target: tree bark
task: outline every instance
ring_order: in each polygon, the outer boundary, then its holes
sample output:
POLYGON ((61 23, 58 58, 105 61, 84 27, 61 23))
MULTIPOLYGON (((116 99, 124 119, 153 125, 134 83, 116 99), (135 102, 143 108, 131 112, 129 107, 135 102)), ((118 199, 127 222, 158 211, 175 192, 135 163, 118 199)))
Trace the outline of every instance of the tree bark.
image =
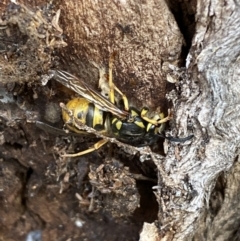
MULTIPOLYGON (((174 240, 189 240, 197 229, 202 216, 205 214, 211 221, 207 219, 212 228, 206 227, 202 230, 207 231, 207 235, 203 239, 212 240, 229 240, 233 238, 234 231, 225 233, 226 229, 219 230, 221 227, 215 225, 217 218, 205 213, 210 211, 209 206, 210 197, 217 180, 221 173, 229 171, 234 162, 238 160, 239 144, 239 85, 238 74, 239 38, 237 29, 239 29, 239 7, 237 3, 233 1, 228 2, 225 6, 223 1, 210 1, 204 2, 198 1, 197 4, 195 36, 192 41, 192 45, 187 57, 186 67, 189 77, 180 83, 182 90, 181 95, 186 101, 179 101, 175 102, 176 117, 176 124, 179 133, 184 132, 187 125, 187 117, 191 118, 193 125, 193 130, 195 137, 191 145, 179 148, 171 145, 164 164, 165 170, 173 181, 174 188, 170 187, 170 190, 174 190, 174 195, 168 195, 166 200, 161 197, 161 202, 165 208, 164 210, 168 215, 165 225, 170 224, 177 231, 174 235, 174 240), (185 184, 192 192, 192 198, 183 198, 179 203, 179 196, 175 195, 186 189, 185 184), (176 159, 176 148, 178 148, 177 155, 181 159, 176 159)), ((233 187, 232 193, 236 193, 239 185, 233 187)), ((227 217, 221 216, 222 222, 227 222, 227 217)), ((227 196, 223 195, 224 203, 228 201, 227 196)), ((226 174, 226 179, 229 175, 229 182, 232 177, 230 174, 226 174)), ((173 231, 169 231, 167 235, 171 236, 173 231)))
MULTIPOLYGON (((35 33, 31 24, 23 30, 23 23, 28 22, 19 13, 18 18, 8 9, 8 17, 0 23, 19 25, 20 32, 32 37, 31 48, 34 53, 34 66, 30 58, 28 67, 32 71, 26 73, 18 66, 19 62, 13 62, 11 67, 5 65, 4 59, 1 59, 1 68, 7 77, 13 68, 20 76, 25 73, 25 81, 29 81, 33 76, 39 80, 49 69, 58 67, 78 76, 93 85, 97 86, 99 69, 103 69, 107 72, 109 56, 114 52, 118 53, 114 62, 114 80, 116 85, 129 97, 131 104, 139 108, 146 106, 154 111, 159 107, 166 111, 168 107, 165 94, 172 103, 174 118, 170 121, 171 130, 167 134, 182 137, 194 134, 194 138, 184 143, 165 142, 166 157, 161 158, 153 152, 152 158, 158 169, 158 184, 153 188, 159 205, 158 220, 150 225, 145 223, 139 240, 167 240, 238 240, 239 216, 234 214, 238 210, 239 170, 240 116, 240 84, 238 72, 240 47, 240 5, 235 1, 210 0, 181 3, 152 0, 148 1, 121 0, 117 1, 59 1, 51 17, 56 13, 57 9, 61 9, 60 20, 55 23, 42 14, 44 26, 52 25, 56 28, 45 27, 52 40, 52 45, 43 37, 32 38, 35 33), (49 50, 48 55, 42 49, 46 50, 46 44, 49 50), (189 21, 194 15, 194 23, 189 21), (167 81, 174 83, 176 88, 171 84, 167 81), (42 67, 39 75, 41 63, 42 67)), ((44 1, 35 1, 36 6, 28 6, 27 9, 46 4, 44 1)), ((21 0, 21 8, 28 2, 21 0)), ((0 5, 1 9, 6 10, 6 5, 0 5)), ((43 25, 34 25, 37 29, 43 25)), ((13 77, 12 82, 17 82, 13 77)), ((6 82, 3 77, 2 82, 6 82)))

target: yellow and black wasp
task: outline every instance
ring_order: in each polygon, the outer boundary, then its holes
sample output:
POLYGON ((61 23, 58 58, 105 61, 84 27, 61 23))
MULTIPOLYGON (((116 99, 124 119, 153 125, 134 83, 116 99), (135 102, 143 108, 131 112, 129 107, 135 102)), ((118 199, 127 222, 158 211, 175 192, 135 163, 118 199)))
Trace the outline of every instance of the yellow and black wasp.
MULTIPOLYGON (((163 113, 156 114, 151 118, 147 116, 148 112, 148 108, 144 108, 140 111, 133 107, 129 106, 128 99, 114 84, 112 78, 112 74, 113 58, 110 58, 109 63, 109 99, 108 99, 90 87, 82 80, 67 72, 58 70, 52 70, 50 74, 59 82, 68 88, 80 95, 81 97, 76 98, 69 101, 66 106, 68 110, 72 112, 73 116, 83 124, 93 128, 102 134, 113 137, 124 143, 139 147, 149 145, 157 140, 161 137, 177 142, 183 142, 192 138, 192 135, 185 138, 166 137, 163 133, 166 122, 171 119, 170 113, 165 118, 163 113), (123 109, 119 108, 115 103, 115 91, 119 93, 123 101, 123 109)), ((62 114, 63 120, 68 128, 74 132, 82 132, 70 120, 71 118, 67 112, 63 109, 62 114)), ((102 139, 91 148, 86 150, 73 155, 75 156, 80 156, 95 150, 107 143, 107 141, 102 139)))

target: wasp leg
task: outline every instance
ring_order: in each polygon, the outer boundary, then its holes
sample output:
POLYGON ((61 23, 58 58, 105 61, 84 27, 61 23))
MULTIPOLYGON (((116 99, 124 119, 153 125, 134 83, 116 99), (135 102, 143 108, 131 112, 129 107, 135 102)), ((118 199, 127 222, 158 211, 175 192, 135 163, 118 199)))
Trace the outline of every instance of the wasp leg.
POLYGON ((112 103, 116 102, 114 100, 114 91, 113 76, 112 77, 113 68, 114 54, 111 54, 110 58, 109 59, 109 89, 110 87, 109 94, 109 98, 112 103))
POLYGON ((115 53, 112 53, 109 59, 109 90, 110 88, 109 92, 109 96, 110 100, 113 104, 115 103, 115 99, 114 90, 115 90, 120 94, 124 104, 124 108, 127 112, 129 109, 129 105, 128 100, 125 94, 124 94, 117 88, 113 82, 113 73, 112 75, 113 69, 113 65, 115 53))
POLYGON ((172 118, 172 115, 170 110, 168 110, 168 116, 164 117, 163 113, 160 113, 158 116, 157 114, 158 118, 156 118, 156 115, 152 118, 147 117, 148 110, 147 108, 143 108, 141 111, 141 118, 150 123, 157 126, 158 125, 164 123, 168 121, 172 118))
POLYGON ((74 157, 81 156, 94 151, 98 149, 108 142, 108 141, 103 139, 101 140, 96 143, 91 147, 88 149, 84 151, 79 152, 74 154, 65 154, 61 156, 63 157, 74 157))

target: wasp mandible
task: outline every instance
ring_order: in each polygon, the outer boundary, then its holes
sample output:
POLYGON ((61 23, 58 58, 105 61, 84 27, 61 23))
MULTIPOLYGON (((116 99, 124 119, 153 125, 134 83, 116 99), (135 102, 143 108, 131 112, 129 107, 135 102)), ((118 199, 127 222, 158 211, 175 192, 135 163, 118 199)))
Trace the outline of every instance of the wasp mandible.
MULTIPOLYGON (((113 82, 113 54, 109 59, 109 99, 108 99, 90 87, 83 81, 75 76, 65 71, 55 70, 51 70, 51 75, 59 82, 68 88, 80 95, 81 97, 76 98, 69 101, 66 106, 68 110, 70 110, 75 118, 85 125, 93 128, 103 135, 113 137, 124 143, 139 147, 149 145, 161 137, 169 139, 178 142, 182 142, 192 138, 192 136, 184 138, 165 137, 163 133, 165 127, 165 123, 171 119, 170 111, 166 117, 161 113, 156 114, 152 117, 148 117, 148 108, 145 107, 139 110, 129 105, 127 97, 119 90, 113 82), (123 102, 123 109, 119 108, 115 102, 115 91, 119 93, 123 102)), ((92 152, 107 143, 107 140, 101 139, 93 147, 75 154, 69 154, 63 155, 70 157, 80 156, 92 152)), ((81 132, 70 119, 72 119, 67 112, 63 108, 62 113, 63 120, 67 128, 75 132, 81 132)))

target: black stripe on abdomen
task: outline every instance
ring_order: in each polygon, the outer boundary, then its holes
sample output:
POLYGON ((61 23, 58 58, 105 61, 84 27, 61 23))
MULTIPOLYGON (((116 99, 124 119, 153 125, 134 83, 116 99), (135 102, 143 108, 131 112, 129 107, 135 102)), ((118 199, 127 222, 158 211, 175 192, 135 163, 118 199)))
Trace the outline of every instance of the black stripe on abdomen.
POLYGON ((94 104, 90 103, 89 102, 88 109, 86 117, 86 125, 93 128, 93 119, 95 107, 94 104))

